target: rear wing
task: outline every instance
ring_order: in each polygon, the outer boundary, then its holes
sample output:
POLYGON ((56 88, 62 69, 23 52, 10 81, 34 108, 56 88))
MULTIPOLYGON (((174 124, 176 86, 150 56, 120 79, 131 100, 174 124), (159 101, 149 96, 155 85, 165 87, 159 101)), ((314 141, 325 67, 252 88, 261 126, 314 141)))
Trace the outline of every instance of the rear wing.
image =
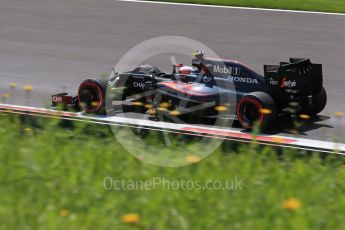
POLYGON ((264 65, 264 75, 267 82, 271 87, 273 89, 284 89, 286 93, 298 95, 308 95, 317 94, 321 91, 323 82, 322 68, 322 64, 317 64, 311 63, 310 59, 304 58, 290 58, 289 62, 282 62, 278 65, 264 65))

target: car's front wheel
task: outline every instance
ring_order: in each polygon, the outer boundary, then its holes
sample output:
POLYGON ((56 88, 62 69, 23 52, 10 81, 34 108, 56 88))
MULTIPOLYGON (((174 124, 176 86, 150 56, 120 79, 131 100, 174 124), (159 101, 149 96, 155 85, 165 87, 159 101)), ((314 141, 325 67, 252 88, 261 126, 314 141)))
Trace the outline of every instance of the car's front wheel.
POLYGON ((105 94, 107 86, 107 82, 105 80, 97 79, 87 79, 82 82, 79 87, 78 92, 78 97, 80 105, 84 111, 88 113, 103 114, 105 113, 105 94))

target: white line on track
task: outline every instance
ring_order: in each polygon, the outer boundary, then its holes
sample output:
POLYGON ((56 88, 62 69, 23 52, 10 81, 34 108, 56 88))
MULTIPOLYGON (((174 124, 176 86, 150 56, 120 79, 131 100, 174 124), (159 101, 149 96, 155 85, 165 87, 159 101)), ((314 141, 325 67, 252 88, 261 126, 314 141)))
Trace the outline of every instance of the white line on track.
POLYGON ((201 7, 214 8, 235 9, 244 10, 265 11, 277 12, 290 13, 311 14, 327 15, 344 16, 345 16, 345 13, 335 13, 327 12, 307 11, 294 10, 276 9, 261 8, 245 7, 232 6, 214 5, 197 4, 187 3, 167 2, 156 1, 136 0, 118 0, 116 1, 123 2, 131 2, 138 3, 151 4, 172 5, 188 6, 201 7))
POLYGON ((38 116, 56 118, 78 121, 88 122, 105 125, 124 126, 135 128, 141 128, 172 133, 178 133, 188 135, 198 136, 243 142, 251 142, 255 140, 257 143, 267 145, 319 151, 324 152, 335 153, 345 155, 345 144, 326 141, 315 140, 293 137, 289 137, 274 135, 258 135, 253 139, 252 135, 248 133, 243 133, 239 131, 226 128, 216 127, 202 127, 197 125, 179 124, 164 122, 158 122, 147 120, 120 117, 114 116, 115 117, 97 116, 85 116, 81 113, 64 112, 48 109, 5 104, 0 103, 0 112, 21 114, 25 114, 31 116, 38 116))

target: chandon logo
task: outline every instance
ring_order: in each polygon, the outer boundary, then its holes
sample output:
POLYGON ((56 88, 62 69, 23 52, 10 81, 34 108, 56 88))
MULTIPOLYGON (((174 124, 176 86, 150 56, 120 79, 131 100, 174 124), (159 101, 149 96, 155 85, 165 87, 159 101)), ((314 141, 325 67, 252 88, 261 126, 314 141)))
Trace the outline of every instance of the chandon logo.
POLYGON ((143 82, 134 82, 133 85, 135 88, 140 88, 144 89, 145 85, 145 83, 143 82))

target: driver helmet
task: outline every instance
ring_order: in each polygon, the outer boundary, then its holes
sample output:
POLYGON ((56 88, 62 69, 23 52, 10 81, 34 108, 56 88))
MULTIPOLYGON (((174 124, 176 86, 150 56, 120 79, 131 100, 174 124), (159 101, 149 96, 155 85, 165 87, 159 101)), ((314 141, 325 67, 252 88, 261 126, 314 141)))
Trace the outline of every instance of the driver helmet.
POLYGON ((186 75, 197 74, 197 69, 194 68, 190 66, 182 66, 179 70, 179 74, 186 75))

